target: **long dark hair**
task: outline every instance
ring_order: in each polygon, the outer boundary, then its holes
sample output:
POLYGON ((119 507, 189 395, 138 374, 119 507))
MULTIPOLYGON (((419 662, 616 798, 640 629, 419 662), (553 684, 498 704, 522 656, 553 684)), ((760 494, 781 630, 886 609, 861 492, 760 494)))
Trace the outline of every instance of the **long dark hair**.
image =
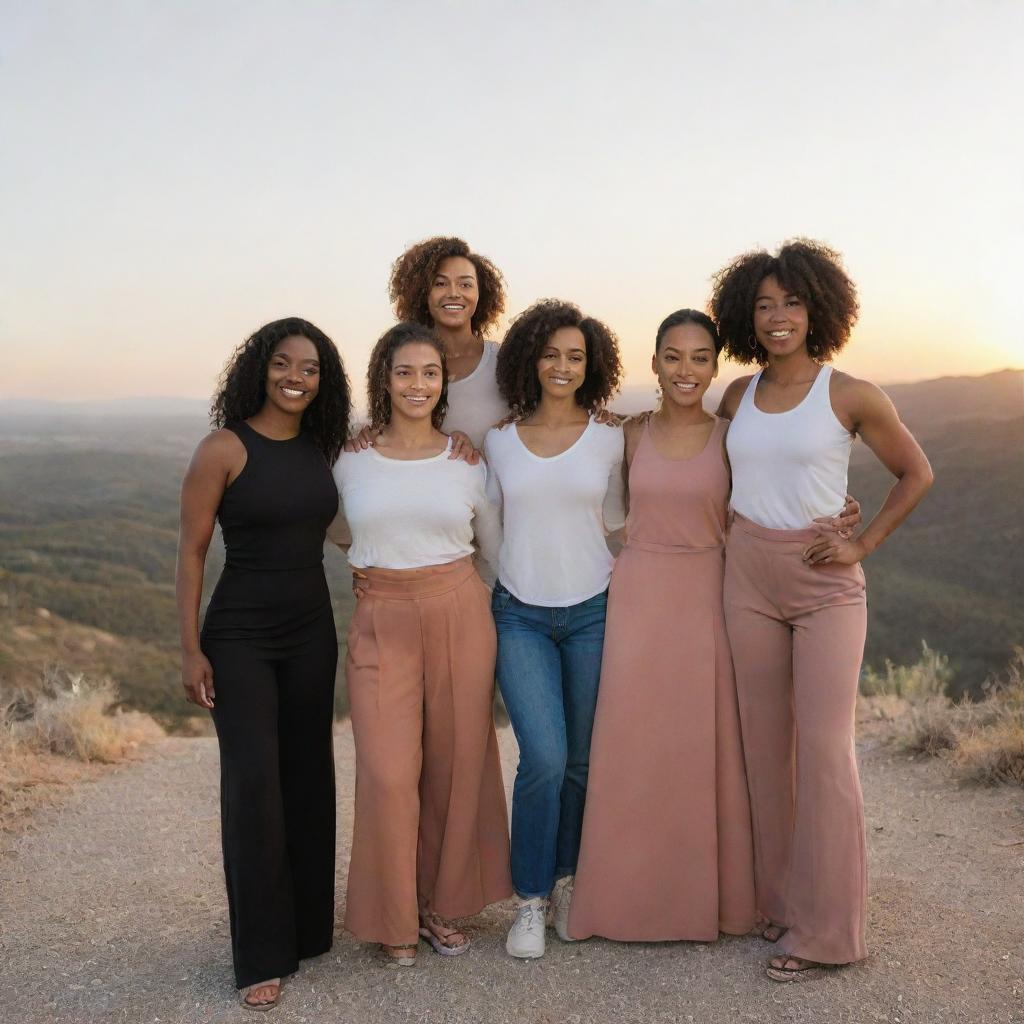
POLYGON ((288 317, 264 325, 237 347, 223 370, 210 412, 213 427, 222 427, 229 423, 249 419, 258 413, 266 400, 266 381, 269 361, 279 343, 289 336, 303 336, 316 347, 320 366, 318 393, 303 413, 301 427, 303 432, 308 433, 330 465, 337 460, 348 434, 351 400, 350 385, 340 356, 332 340, 313 324, 299 317, 288 317))
POLYGON ((392 413, 391 397, 388 388, 395 352, 404 345, 413 342, 423 342, 433 347, 437 353, 442 370, 442 386, 439 399, 431 414, 432 425, 439 430, 446 414, 448 405, 448 374, 444 346, 430 328, 417 322, 406 321, 393 326, 380 337, 372 350, 367 371, 367 391, 372 428, 380 430, 390 422, 392 413))

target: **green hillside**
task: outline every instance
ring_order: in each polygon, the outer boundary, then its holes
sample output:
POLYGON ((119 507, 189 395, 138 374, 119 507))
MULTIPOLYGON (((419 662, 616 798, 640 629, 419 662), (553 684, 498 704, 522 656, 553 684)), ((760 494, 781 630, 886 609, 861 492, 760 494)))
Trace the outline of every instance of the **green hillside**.
MULTIPOLYGON (((178 491, 188 452, 203 425, 195 419, 140 420, 135 430, 119 419, 60 422, 0 419, 0 682, 27 684, 49 660, 71 662, 70 668, 111 674, 128 704, 151 711, 172 728, 195 710, 180 697, 173 590, 178 491)), ((1009 662, 1014 644, 1024 645, 1024 425, 1024 373, 1009 371, 978 378, 951 378, 888 389, 926 448, 936 473, 935 488, 897 535, 864 563, 869 585, 868 664, 916 662, 922 639, 951 658, 958 689, 977 693, 984 678, 1009 662)), ((883 499, 891 479, 860 445, 851 464, 850 488, 871 516, 883 499)), ((325 557, 342 642, 353 603, 344 557, 332 547, 325 557)), ((222 547, 216 538, 207 565, 206 594, 210 593, 222 563, 222 547)), ((339 676, 338 709, 347 706, 339 676)))
MULTIPOLYGON (((865 562, 869 603, 868 662, 880 667, 886 657, 899 664, 915 660, 923 637, 933 648, 947 653, 957 673, 956 688, 976 693, 986 676, 1009 662, 1014 645, 1024 645, 1024 527, 1020 512, 1024 505, 1024 421, 1023 417, 994 424, 988 420, 962 420, 921 436, 935 472, 936 483, 920 507, 891 540, 865 562)), ((859 452, 853 461, 849 485, 870 517, 883 500, 892 479, 867 451, 859 452)))
MULTIPOLYGON (((41 607, 65 620, 109 633, 122 642, 103 660, 89 662, 90 669, 113 675, 127 704, 154 712, 170 727, 196 711, 180 697, 173 581, 176 548, 178 489, 186 461, 178 456, 125 452, 57 451, 0 455, 0 588, 7 619, 0 608, 0 627, 6 637, 26 612, 41 607)), ((62 651, 59 642, 36 636, 35 642, 16 646, 17 665, 0 650, 0 679, 25 684, 25 657, 33 658, 40 669, 46 661, 74 657, 74 647, 62 651)), ((353 601, 342 555, 330 549, 325 560, 342 641, 353 601)), ((210 547, 204 591, 208 598, 224 560, 219 535, 210 547)), ((338 686, 338 711, 346 709, 343 687, 338 686)))

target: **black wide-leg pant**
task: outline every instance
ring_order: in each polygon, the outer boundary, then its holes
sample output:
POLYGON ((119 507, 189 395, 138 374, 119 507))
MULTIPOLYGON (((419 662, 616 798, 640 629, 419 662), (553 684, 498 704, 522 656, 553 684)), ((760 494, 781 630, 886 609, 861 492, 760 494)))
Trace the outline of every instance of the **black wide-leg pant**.
POLYGON ((215 694, 214 720, 220 748, 222 838, 235 978, 239 988, 295 972, 299 959, 322 954, 332 946, 333 932, 335 861, 335 796, 332 733, 337 641, 330 606, 324 614, 294 637, 263 644, 247 640, 204 640, 202 649, 212 664, 215 694))

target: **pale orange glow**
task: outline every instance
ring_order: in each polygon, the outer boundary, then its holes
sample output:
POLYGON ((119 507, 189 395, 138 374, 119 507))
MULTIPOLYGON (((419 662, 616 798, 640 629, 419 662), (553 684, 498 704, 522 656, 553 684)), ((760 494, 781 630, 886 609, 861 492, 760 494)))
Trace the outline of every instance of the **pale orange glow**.
POLYGON ((787 19, 765 19, 758 4, 701 5, 640 4, 624 19, 615 5, 461 4, 450 18, 431 5, 360 5, 193 5, 19 5, 5 18, 10 40, 0 75, 8 89, 0 193, 7 197, 0 271, 1 396, 85 399, 137 395, 208 396, 231 349, 264 322, 291 314, 308 317, 337 341, 359 393, 369 348, 393 320, 385 288, 390 264, 409 243, 434 234, 458 234, 497 263, 508 279, 510 317, 540 297, 570 298, 620 334, 630 386, 648 382, 651 344, 658 321, 680 306, 704 307, 713 273, 742 251, 801 235, 822 239, 842 251, 862 297, 862 319, 838 366, 881 383, 1024 366, 1024 333, 1018 321, 1022 135, 1014 97, 1024 95, 1024 66, 1014 48, 1024 28, 1022 4, 928 5, 794 3, 787 19), (272 73, 284 38, 302 66, 293 74, 272 73))

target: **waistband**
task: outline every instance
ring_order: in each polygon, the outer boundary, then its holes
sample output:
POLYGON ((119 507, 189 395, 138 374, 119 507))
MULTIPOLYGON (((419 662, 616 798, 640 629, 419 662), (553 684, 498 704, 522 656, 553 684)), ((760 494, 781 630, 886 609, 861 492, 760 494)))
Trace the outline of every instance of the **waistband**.
POLYGON ((624 549, 633 549, 646 552, 664 554, 702 554, 710 552, 719 552, 725 547, 722 543, 703 546, 697 546, 662 544, 640 540, 628 539, 624 549))
POLYGON ((730 509, 729 520, 731 530, 738 530, 758 539, 775 542, 784 542, 806 544, 818 538, 823 531, 813 527, 798 529, 775 529, 762 526, 730 509))
POLYGON ((472 556, 467 556, 446 564, 406 569, 362 568, 353 570, 353 577, 367 594, 390 600, 413 600, 440 595, 454 590, 476 574, 472 556))

